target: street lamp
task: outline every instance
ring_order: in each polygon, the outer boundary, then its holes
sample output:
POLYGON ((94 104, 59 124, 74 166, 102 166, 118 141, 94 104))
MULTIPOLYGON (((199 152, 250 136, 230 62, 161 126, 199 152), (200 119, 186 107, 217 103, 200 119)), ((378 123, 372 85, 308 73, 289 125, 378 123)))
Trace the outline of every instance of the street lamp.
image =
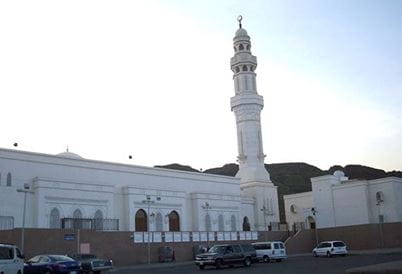
POLYGON ((317 212, 315 208, 313 207, 312 206, 311 211, 314 217, 315 225, 315 232, 316 246, 318 246, 318 233, 317 229, 318 223, 316 218, 316 214, 317 212))
POLYGON ((21 252, 24 253, 24 247, 25 229, 25 221, 26 209, 26 205, 27 193, 29 193, 33 194, 35 192, 31 190, 30 191, 30 187, 28 183, 25 183, 23 189, 17 189, 17 192, 24 193, 24 199, 23 214, 22 223, 21 242, 21 252))
MULTIPOLYGON (((155 201, 151 200, 151 195, 146 195, 146 200, 143 200, 142 203, 147 204, 147 224, 148 242, 148 264, 150 264, 150 213, 150 205, 155 203, 155 201)), ((161 197, 157 196, 156 199, 158 201, 162 200, 161 199, 161 197)))
POLYGON ((269 213, 269 210, 264 204, 263 207, 259 210, 263 212, 264 224, 264 238, 266 242, 267 239, 267 228, 266 215, 270 214, 269 213))
MULTIPOLYGON (((208 216, 209 218, 209 222, 211 221, 209 214, 209 210, 212 208, 208 202, 205 202, 201 207, 206 210, 206 216, 208 216)), ((209 248, 209 230, 210 222, 208 225, 206 222, 207 238, 207 248, 209 248)), ((207 221, 207 219, 204 220, 207 221)))

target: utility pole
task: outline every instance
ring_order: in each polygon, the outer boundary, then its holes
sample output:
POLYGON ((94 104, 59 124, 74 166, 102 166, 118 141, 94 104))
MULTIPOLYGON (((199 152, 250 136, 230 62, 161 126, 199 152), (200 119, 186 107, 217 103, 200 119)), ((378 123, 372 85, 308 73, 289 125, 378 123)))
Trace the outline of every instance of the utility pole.
MULTIPOLYGON (((149 265, 151 260, 150 251, 150 205, 155 203, 155 201, 151 200, 151 195, 146 195, 146 200, 143 200, 142 203, 147 204, 147 233, 148 237, 147 242, 148 259, 148 263, 149 265)), ((158 196, 157 198, 156 196, 156 200, 159 201, 162 199, 158 196)))
MULTIPOLYGON (((208 202, 205 202, 201 207, 206 210, 206 216, 208 216, 209 218, 210 223, 211 221, 211 220, 209 214, 209 210, 212 208, 208 202)), ((209 248, 209 225, 211 225, 206 223, 207 237, 207 248, 209 248)), ((207 220, 206 218, 205 220, 207 220)))
POLYGON ((24 253, 25 231, 25 225, 26 207, 27 193, 29 193, 33 194, 35 192, 31 190, 30 191, 30 187, 28 183, 25 183, 23 189, 17 189, 17 192, 24 193, 24 197, 23 214, 22 222, 21 241, 21 252, 24 253))

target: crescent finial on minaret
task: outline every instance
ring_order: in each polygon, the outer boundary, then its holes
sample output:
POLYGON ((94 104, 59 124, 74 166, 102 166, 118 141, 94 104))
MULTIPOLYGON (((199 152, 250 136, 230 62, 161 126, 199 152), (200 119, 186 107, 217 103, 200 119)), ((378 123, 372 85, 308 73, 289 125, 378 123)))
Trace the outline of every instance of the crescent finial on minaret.
POLYGON ((242 15, 240 15, 237 17, 237 21, 239 22, 239 28, 242 28, 242 26, 241 22, 243 18, 242 15))

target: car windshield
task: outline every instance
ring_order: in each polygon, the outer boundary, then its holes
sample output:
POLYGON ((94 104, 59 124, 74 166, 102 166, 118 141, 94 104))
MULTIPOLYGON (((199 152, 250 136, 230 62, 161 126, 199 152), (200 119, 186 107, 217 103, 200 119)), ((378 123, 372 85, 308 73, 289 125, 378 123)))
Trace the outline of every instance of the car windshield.
POLYGON ((226 249, 226 246, 214 246, 207 252, 212 253, 216 253, 223 254, 226 249))
POLYGON ((326 242, 324 242, 320 243, 317 247, 317 248, 321 248, 330 246, 330 244, 326 242))
POLYGON ((71 258, 66 256, 58 255, 52 255, 48 257, 52 260, 50 261, 57 261, 55 262, 64 261, 75 261, 71 258))

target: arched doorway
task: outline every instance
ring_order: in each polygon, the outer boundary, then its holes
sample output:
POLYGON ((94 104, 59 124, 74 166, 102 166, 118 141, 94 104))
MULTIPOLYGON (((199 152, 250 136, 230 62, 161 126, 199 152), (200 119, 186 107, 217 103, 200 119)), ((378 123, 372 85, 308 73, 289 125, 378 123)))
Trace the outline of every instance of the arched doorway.
POLYGON ((176 211, 172 211, 169 215, 169 231, 180 231, 180 221, 178 213, 176 211))
POLYGON ((232 215, 231 218, 231 231, 235 231, 237 230, 236 227, 236 219, 235 215, 232 215))
POLYGON ((97 210, 94 215, 94 226, 95 230, 103 230, 103 214, 101 210, 97 210))
POLYGON ((310 216, 308 216, 307 219, 307 225, 309 229, 315 229, 316 227, 316 223, 314 217, 310 216))
POLYGON ((251 229, 248 217, 246 215, 243 219, 243 231, 250 231, 251 229))
POLYGON ((135 219, 135 231, 147 231, 147 216, 146 212, 142 209, 140 209, 136 212, 135 219))
POLYGON ((218 217, 218 229, 219 231, 223 231, 225 230, 224 225, 224 218, 222 214, 221 213, 218 217))

